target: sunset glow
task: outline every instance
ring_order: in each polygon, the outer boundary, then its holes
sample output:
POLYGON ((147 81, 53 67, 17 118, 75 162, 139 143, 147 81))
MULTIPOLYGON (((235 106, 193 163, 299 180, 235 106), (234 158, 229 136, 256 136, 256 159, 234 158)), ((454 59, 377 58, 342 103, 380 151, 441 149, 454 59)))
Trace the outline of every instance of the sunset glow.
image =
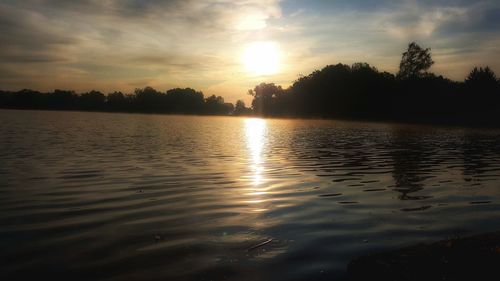
POLYGON ((281 55, 277 44, 270 42, 254 42, 247 47, 243 55, 242 59, 247 72, 256 75, 260 76, 271 75, 278 73, 280 69, 280 59, 281 55))
POLYGON ((500 262, 500 105, 500 0, 405 0, 306 0, 0 0, 0 223, 0 272, 1 280, 215 280, 302 281, 342 280, 490 280, 497 275, 500 262))
POLYGON ((237 1, 220 0, 172 1, 109 0, 105 1, 64 1, 28 0, 23 1, 0 1, 0 38, 3 44, 0 54, 0 81, 3 90, 31 89, 44 92, 56 89, 70 89, 79 92, 97 90, 106 94, 115 91, 131 93, 137 88, 149 86, 162 91, 173 88, 191 87, 208 95, 222 96, 226 102, 250 101, 247 91, 265 79, 286 87, 301 75, 306 75, 329 64, 366 62, 382 71, 397 73, 401 52, 411 40, 432 48, 434 60, 433 72, 461 82, 473 66, 489 65, 496 72, 500 71, 498 28, 500 3, 496 1, 291 1, 265 0, 237 1))

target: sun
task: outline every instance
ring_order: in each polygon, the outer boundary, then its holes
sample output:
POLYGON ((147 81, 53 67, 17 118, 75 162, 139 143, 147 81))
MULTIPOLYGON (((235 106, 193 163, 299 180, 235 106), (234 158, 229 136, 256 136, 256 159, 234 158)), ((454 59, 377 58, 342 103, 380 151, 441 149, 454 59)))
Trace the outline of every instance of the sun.
POLYGON ((242 60, 247 72, 256 75, 260 76, 277 74, 280 69, 280 60, 281 54, 279 48, 277 44, 272 42, 253 42, 247 46, 242 56, 242 60))

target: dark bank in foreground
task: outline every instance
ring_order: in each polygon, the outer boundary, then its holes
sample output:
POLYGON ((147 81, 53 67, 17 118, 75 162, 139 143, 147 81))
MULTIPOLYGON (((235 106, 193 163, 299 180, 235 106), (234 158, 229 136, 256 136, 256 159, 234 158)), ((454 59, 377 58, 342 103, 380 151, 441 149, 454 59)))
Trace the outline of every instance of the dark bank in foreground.
POLYGON ((349 275, 351 280, 366 280, 375 278, 383 280, 397 280, 401 281, 420 280, 498 280, 498 267, 500 263, 500 233, 496 232, 463 238, 457 238, 440 241, 432 244, 422 244, 394 251, 370 255, 355 259, 349 263, 348 268, 349 275))
POLYGON ((453 81, 429 71, 434 62, 429 48, 424 49, 412 41, 402 56, 399 71, 396 75, 380 71, 366 63, 356 63, 351 66, 343 64, 329 65, 308 75, 300 77, 285 89, 273 83, 261 83, 248 92, 253 96, 251 107, 247 108, 242 100, 237 101, 235 105, 225 102, 222 97, 213 95, 205 98, 202 92, 189 88, 182 89, 178 88, 162 92, 149 87, 135 90, 133 94, 125 94, 116 92, 105 95, 97 90, 77 95, 74 91, 56 90, 51 93, 42 93, 30 90, 23 90, 16 92, 0 92, 0 108, 67 110, 107 111, 130 112, 212 115, 249 115, 277 117, 328 118, 373 121, 388 121, 488 127, 500 127, 500 84, 494 72, 488 67, 475 67, 463 81, 453 81))

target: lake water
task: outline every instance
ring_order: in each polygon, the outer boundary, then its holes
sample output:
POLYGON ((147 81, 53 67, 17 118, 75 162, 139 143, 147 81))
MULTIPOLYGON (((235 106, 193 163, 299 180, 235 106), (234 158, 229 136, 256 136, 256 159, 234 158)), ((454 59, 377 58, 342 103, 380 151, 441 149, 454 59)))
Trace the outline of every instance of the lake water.
POLYGON ((425 242, 500 230, 500 131, 332 121, 255 119, 249 118, 0 110, 0 280, 38 279, 101 280, 326 280, 346 278, 346 265, 353 258, 372 253, 425 242))

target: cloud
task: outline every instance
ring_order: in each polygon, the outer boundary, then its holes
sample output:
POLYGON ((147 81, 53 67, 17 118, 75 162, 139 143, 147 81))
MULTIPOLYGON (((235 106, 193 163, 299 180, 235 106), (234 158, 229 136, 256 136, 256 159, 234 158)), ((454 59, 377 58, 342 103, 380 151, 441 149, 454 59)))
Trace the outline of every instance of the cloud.
POLYGON ((24 83, 39 84, 38 88, 46 89, 54 84, 43 80, 47 76, 24 75, 22 70, 28 67, 50 74, 52 81, 71 76, 83 85, 87 82, 86 90, 94 85, 94 81, 107 80, 109 90, 118 84, 126 84, 123 80, 135 78, 142 81, 156 81, 160 84, 191 86, 195 85, 208 87, 221 79, 221 71, 234 71, 238 49, 244 44, 243 40, 253 33, 268 27, 268 21, 282 16, 278 0, 244 0, 240 1, 220 0, 216 1, 200 0, 147 1, 137 0, 96 0, 74 1, 50 0, 0 1, 0 39, 4 44, 0 52, 0 73, 16 69, 18 88, 24 83), (68 69, 77 70, 68 73, 68 69))
POLYGON ((484 63, 489 56, 489 65, 500 72, 500 61, 491 49, 500 53, 500 47, 493 47, 500 32, 500 2, 485 0, 473 1, 452 1, 409 0, 393 1, 388 0, 376 1, 327 1, 313 0, 305 7, 298 1, 292 0, 284 3, 284 15, 293 15, 300 11, 299 17, 290 22, 297 31, 289 42, 301 41, 303 50, 308 48, 309 52, 303 51, 304 56, 319 56, 328 63, 366 61, 384 70, 396 72, 400 56, 409 41, 416 41, 426 47, 431 47, 436 61, 433 69, 441 74, 460 80, 475 65, 484 63), (457 67, 456 61, 461 61, 460 67, 457 67))
POLYGON ((286 84, 296 79, 298 74, 306 74, 329 63, 367 61, 382 70, 397 71, 400 55, 409 42, 414 40, 426 47, 431 47, 436 62, 432 71, 457 79, 462 79, 471 67, 488 63, 495 70, 500 71, 498 39, 500 34, 500 2, 492 0, 469 1, 465 0, 339 0, 335 1, 321 0, 302 1, 298 0, 90 0, 71 1, 60 0, 0 0, 0 84, 11 89, 31 87, 42 91, 64 86, 84 92, 93 88, 104 91, 118 90, 129 91, 143 82, 162 89, 166 87, 189 86, 215 94, 225 94, 226 100, 232 101, 245 96, 246 90, 262 80, 286 84), (284 72, 270 77, 251 77, 245 73, 240 61, 240 56, 246 45, 256 41, 271 41, 279 44, 283 54, 284 72))

